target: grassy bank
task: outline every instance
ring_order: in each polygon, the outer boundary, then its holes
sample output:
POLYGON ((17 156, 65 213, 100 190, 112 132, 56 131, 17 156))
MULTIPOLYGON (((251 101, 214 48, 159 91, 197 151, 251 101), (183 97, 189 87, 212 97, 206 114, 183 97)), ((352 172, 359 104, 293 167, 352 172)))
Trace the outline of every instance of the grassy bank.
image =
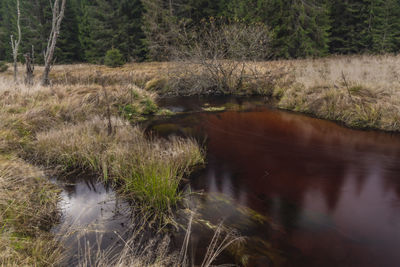
POLYGON ((134 126, 137 122, 145 120, 146 116, 164 113, 156 104, 156 94, 147 92, 132 84, 127 83, 110 85, 102 76, 103 86, 96 83, 86 84, 57 84, 50 87, 15 85, 7 74, 0 79, 0 155, 16 155, 9 158, 0 159, 0 193, 1 251, 1 264, 10 265, 52 265, 58 258, 57 244, 47 231, 54 223, 49 219, 57 217, 54 213, 58 199, 55 194, 50 201, 47 195, 57 191, 35 168, 24 163, 22 159, 57 170, 60 175, 69 172, 90 172, 98 175, 100 179, 114 186, 121 196, 130 200, 142 211, 151 214, 162 221, 171 215, 173 210, 182 197, 178 187, 183 177, 190 174, 196 167, 204 162, 203 150, 195 140, 174 137, 167 140, 146 135, 139 126, 134 126))
POLYGON ((344 123, 347 127, 366 129, 375 129, 400 132, 400 56, 354 56, 352 57, 341 57, 313 60, 301 60, 293 62, 293 84, 287 88, 275 88, 275 95, 280 99, 279 108, 306 113, 322 118, 344 123))
MULTIPOLYGON (((165 218, 183 197, 178 189, 182 179, 204 162, 204 152, 195 140, 175 137, 166 140, 147 135, 136 123, 145 120, 149 116, 165 114, 156 104, 158 96, 183 95, 210 95, 217 94, 240 95, 261 95, 275 98, 280 108, 309 114, 322 118, 337 121, 354 128, 368 128, 399 132, 400 125, 400 56, 355 56, 351 57, 333 57, 323 59, 246 63, 246 69, 239 75, 234 73, 220 80, 210 76, 196 65, 177 63, 144 63, 130 64, 114 69, 101 66, 87 65, 55 66, 52 73, 53 85, 49 87, 16 85, 12 81, 12 74, 9 70, 0 78, 0 155, 16 155, 0 157, 0 263, 6 265, 49 265, 59 260, 57 245, 46 230, 57 221, 57 189, 46 181, 39 170, 26 163, 22 159, 56 169, 59 173, 87 171, 96 174, 143 210, 165 218), (242 75, 254 71, 251 76, 242 75)), ((214 107, 208 111, 217 111, 214 107)))
POLYGON ((95 84, 89 85, 69 85, 65 84, 47 88, 40 87, 28 88, 23 87, 0 91, 2 99, 0 103, 1 109, 0 116, 3 122, 0 128, 0 149, 4 152, 16 152, 22 157, 66 171, 77 170, 92 171, 99 174, 102 178, 114 184, 125 196, 140 202, 143 208, 153 209, 158 213, 164 213, 176 204, 179 198, 178 186, 182 177, 189 174, 196 165, 203 163, 203 152, 194 140, 177 138, 168 140, 146 137, 142 130, 130 124, 143 119, 145 115, 158 112, 154 94, 148 93, 132 85, 103 87, 95 84))
POLYGON ((58 208, 59 194, 59 190, 47 180, 42 172, 38 169, 13 156, 3 156, 0 156, 0 266, 50 266, 59 262, 61 258, 61 252, 57 243, 47 231, 58 221, 60 214, 58 208))
MULTIPOLYGON (((231 85, 231 89, 224 92, 231 95, 258 95, 273 96, 279 100, 278 106, 283 109, 306 113, 322 118, 340 122, 350 127, 378 129, 388 131, 400 131, 400 125, 400 56, 389 55, 371 56, 340 56, 317 59, 273 61, 269 62, 247 62, 245 75, 232 74, 226 77, 226 83, 231 85)), ((74 65, 56 66, 52 75, 55 84, 68 83, 86 85, 100 82, 97 75, 101 72, 111 82, 115 85, 135 84, 151 92, 164 95, 224 94, 218 87, 219 81, 215 81, 198 65, 178 62, 168 63, 140 63, 128 64, 120 68, 114 69, 92 65, 74 65)))
POLYGON ((173 138, 166 140, 146 137, 141 129, 121 119, 113 117, 111 121, 115 132, 109 136, 107 129, 108 120, 96 117, 91 120, 76 124, 70 124, 38 134, 35 144, 35 156, 50 166, 59 165, 70 170, 80 168, 101 174, 104 180, 116 184, 118 189, 125 195, 139 203, 143 209, 154 209, 158 215, 175 206, 181 196, 178 187, 183 176, 189 174, 194 166, 203 163, 203 155, 196 142, 191 139, 173 138))

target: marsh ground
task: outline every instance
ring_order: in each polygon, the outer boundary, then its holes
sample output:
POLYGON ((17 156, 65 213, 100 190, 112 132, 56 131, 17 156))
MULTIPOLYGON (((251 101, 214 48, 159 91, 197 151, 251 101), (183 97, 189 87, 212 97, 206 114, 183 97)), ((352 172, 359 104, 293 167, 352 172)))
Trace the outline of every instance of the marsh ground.
MULTIPOLYGON (((181 179, 189 174, 199 165, 204 164, 204 151, 195 140, 178 138, 163 140, 147 136, 135 123, 146 120, 147 116, 169 116, 173 113, 158 107, 157 102, 160 97, 181 95, 212 94, 217 85, 199 82, 208 77, 196 69, 198 65, 179 62, 153 63, 132 63, 119 68, 109 68, 102 66, 83 64, 55 66, 51 73, 52 87, 43 87, 36 85, 30 87, 13 83, 11 70, 0 75, 0 143, 1 163, 11 177, 18 173, 18 179, 27 179, 26 184, 46 183, 45 178, 37 180, 30 173, 32 167, 22 159, 47 167, 55 168, 61 173, 78 170, 94 172, 104 180, 110 181, 127 197, 133 199, 146 209, 167 215, 179 201, 181 197, 178 187, 181 179), (201 88, 198 90, 184 90, 182 84, 187 88, 201 88), (192 68, 191 72, 183 71, 192 68)), ((285 61, 257 62, 246 62, 247 72, 257 68, 258 78, 247 79, 228 94, 237 95, 260 95, 276 99, 277 106, 284 109, 306 113, 322 118, 340 122, 350 127, 377 129, 396 132, 400 130, 400 56, 385 55, 381 56, 357 56, 285 61)), ((27 191, 7 185, 0 187, 0 194, 3 205, 0 216, 7 216, 8 223, 2 226, 1 238, 6 240, 8 254, 1 261, 14 263, 37 261, 32 251, 23 254, 24 249, 14 251, 14 223, 26 224, 30 242, 36 243, 35 235, 40 233, 39 229, 33 235, 29 220, 21 219, 20 213, 28 214, 11 200, 24 191, 26 207, 39 205, 45 216, 55 214, 54 202, 51 210, 47 209, 49 202, 36 198, 37 192, 31 188, 27 191)), ((14 181, 8 176, 2 176, 2 181, 14 181)), ((41 68, 37 66, 36 77, 40 76, 41 68)), ((44 225, 54 224, 57 220, 52 220, 44 225)), ((23 81, 22 67, 19 80, 23 81)), ((210 111, 221 111, 211 107, 210 111)), ((52 201, 58 198, 54 195, 52 201)))

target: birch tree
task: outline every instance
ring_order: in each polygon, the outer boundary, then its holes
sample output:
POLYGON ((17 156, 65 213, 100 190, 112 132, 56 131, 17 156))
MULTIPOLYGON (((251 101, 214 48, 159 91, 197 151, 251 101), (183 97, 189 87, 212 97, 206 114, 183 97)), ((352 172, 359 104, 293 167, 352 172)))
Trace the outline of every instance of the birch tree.
POLYGON ((50 84, 49 78, 49 74, 54 61, 53 59, 56 45, 60 32, 61 23, 63 19, 65 10, 66 0, 59 0, 54 0, 54 3, 52 7, 52 25, 46 49, 44 53, 44 61, 45 65, 42 80, 42 85, 46 86, 50 84))
POLYGON ((14 35, 12 35, 10 36, 11 40, 11 45, 13 57, 14 67, 14 81, 16 84, 17 80, 17 76, 18 68, 17 63, 19 46, 21 41, 21 36, 20 17, 20 2, 21 1, 17 0, 17 28, 18 38, 14 40, 14 35))

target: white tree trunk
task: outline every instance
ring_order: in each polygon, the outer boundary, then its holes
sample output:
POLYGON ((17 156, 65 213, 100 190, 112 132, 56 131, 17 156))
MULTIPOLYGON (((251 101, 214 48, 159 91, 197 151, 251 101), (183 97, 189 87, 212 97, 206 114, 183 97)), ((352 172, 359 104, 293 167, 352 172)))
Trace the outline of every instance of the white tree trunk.
POLYGON ((14 40, 14 36, 12 35, 10 36, 11 40, 11 44, 13 56, 14 64, 14 82, 17 83, 17 75, 18 69, 17 65, 18 55, 19 46, 21 41, 21 37, 20 18, 20 2, 19 0, 15 0, 17 1, 17 23, 18 39, 16 40, 14 40))
POLYGON ((50 84, 49 75, 51 68, 53 64, 53 60, 57 39, 59 35, 62 20, 63 20, 65 10, 66 0, 61 0, 61 6, 60 4, 60 0, 54 0, 54 4, 52 7, 53 18, 52 21, 52 26, 45 53, 44 54, 44 58, 45 66, 43 75, 42 80, 42 85, 46 86, 50 84))

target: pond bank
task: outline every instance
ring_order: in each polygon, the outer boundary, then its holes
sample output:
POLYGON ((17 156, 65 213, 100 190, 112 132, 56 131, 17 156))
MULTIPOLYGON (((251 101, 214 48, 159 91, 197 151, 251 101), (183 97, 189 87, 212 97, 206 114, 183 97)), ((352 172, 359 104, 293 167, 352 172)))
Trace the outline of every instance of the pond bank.
MULTIPOLYGON (((170 134, 188 135, 207 140, 207 167, 189 182, 193 191, 203 191, 206 197, 199 203, 199 212, 212 221, 224 217, 226 225, 239 230, 246 239, 245 247, 250 251, 241 250, 239 262, 247 262, 248 266, 264 265, 269 262, 274 266, 397 266, 400 262, 396 249, 400 243, 398 228, 400 221, 397 208, 400 203, 398 188, 400 149, 400 135, 375 131, 359 131, 346 128, 331 122, 282 111, 264 104, 248 109, 232 110, 210 113, 201 112, 183 115, 172 119, 154 122, 151 128, 163 136, 170 134), (254 211, 239 215, 242 206, 254 211), (262 218, 267 221, 247 221, 242 219, 262 218)), ((187 99, 169 104, 178 110, 192 104, 187 99)), ((242 101, 243 107, 247 107, 246 101, 242 101)), ((198 238, 203 236, 200 230, 198 238)))
POLYGON ((35 167, 12 155, 4 155, 0 154, 0 265, 9 266, 49 266, 59 264, 63 256, 60 245, 48 231, 53 226, 59 222, 61 213, 58 205, 60 190, 56 186, 49 182, 42 171, 35 167))
MULTIPOLYGON (((55 85, 50 88, 16 86, 5 79, 0 79, 1 108, 0 113, 0 153, 14 155, 56 169, 58 173, 81 172, 90 171, 109 183, 126 199, 135 199, 146 210, 158 210, 170 215, 170 206, 178 206, 186 196, 185 186, 189 181, 192 187, 200 191, 205 188, 193 186, 190 174, 205 160, 201 145, 208 135, 199 134, 193 123, 210 120, 215 128, 229 136, 229 130, 218 128, 219 120, 214 121, 213 116, 228 120, 230 115, 240 122, 240 114, 269 113, 264 107, 277 107, 343 123, 348 127, 399 132, 399 82, 396 78, 398 57, 386 56, 382 57, 342 57, 313 60, 258 62, 257 66, 267 72, 275 68, 283 67, 290 70, 282 84, 269 85, 260 92, 264 95, 256 99, 242 98, 233 98, 226 103, 226 98, 213 97, 201 100, 196 104, 189 98, 185 98, 186 107, 177 99, 161 99, 159 103, 167 108, 159 108, 156 104, 157 96, 166 92, 149 85, 158 85, 158 79, 165 79, 169 69, 174 63, 155 63, 133 64, 116 69, 90 65, 68 66, 56 66, 53 73, 55 85), (165 143, 144 133, 144 129, 139 129, 129 124, 144 121, 143 126, 151 125, 161 136, 167 136, 172 132, 181 136, 165 143), (159 198, 154 198, 154 192, 161 190, 158 186, 147 187, 147 181, 153 181, 153 185, 158 185, 160 176, 172 178, 166 180, 165 194, 159 198), (157 124, 147 120, 151 115, 166 122, 157 124), (143 150, 134 150, 136 140, 141 140, 143 150), (104 88, 98 84, 100 80, 106 80, 110 83, 104 88), (150 89, 156 92, 142 90, 134 84, 150 89), (150 157, 142 160, 142 152, 150 157), (173 165, 163 164, 166 158, 173 165), (198 138, 196 142, 186 137, 198 138), (372 73, 377 69, 381 69, 380 73, 372 73), (171 165, 175 172, 169 172, 171 165)), ((305 135, 298 137, 308 146, 310 141, 306 134, 322 126, 285 116, 272 116, 266 119, 258 115, 248 117, 247 124, 256 118, 273 125, 280 120, 299 121, 305 126, 294 129, 305 135)), ((279 262, 288 255, 282 255, 280 248, 277 253, 265 255, 265 249, 255 256, 242 251, 235 262, 265 260, 279 262)), ((360 144, 370 156, 380 155, 378 159, 388 159, 391 163, 396 153, 388 155, 373 143, 360 144), (368 145, 378 150, 368 151, 368 145)), ((249 207, 245 206, 245 212, 233 217, 255 218, 251 225, 259 225, 260 212, 257 205, 249 207)), ((253 123, 248 127, 243 121, 245 131, 233 129, 234 134, 242 136, 250 129, 255 132, 263 129, 262 135, 274 133, 272 128, 264 129, 253 123)), ((222 203, 231 203, 229 210, 242 210, 243 203, 234 198, 223 199, 222 203)), ((214 229, 219 222, 200 217, 199 221, 208 229, 214 229)), ((255 248, 271 248, 271 244, 260 239, 255 248)), ((268 220, 271 236, 279 235, 279 230, 271 226, 275 223, 268 220)), ((297 206, 284 198, 277 201, 282 205, 288 205, 290 209, 297 206)), ((369 139, 373 132, 359 132, 360 137, 369 139)), ((206 171, 211 165, 213 153, 208 153, 206 171)), ((299 249, 285 250, 285 254, 298 255, 299 249)), ((350 150, 357 150, 341 136, 338 142, 345 141, 350 150)), ((212 178, 211 188, 222 187, 212 178)), ((227 182, 227 187, 234 187, 234 180, 227 182)), ((275 198, 268 198, 267 204, 275 203, 275 198)), ((283 147, 290 154, 294 147, 283 147)), ((280 134, 288 134, 277 125, 280 134)), ((196 202, 208 203, 206 197, 196 202)), ((203 240, 200 247, 204 248, 207 242, 203 240)), ((203 125, 211 134, 213 129, 203 125)), ((187 220, 178 222, 182 225, 187 224, 187 220)), ((380 184, 382 179, 371 180, 380 184)), ((250 92, 244 91, 237 94, 244 95, 250 92)), ((182 242, 181 234, 176 243, 182 242)), ((222 152, 221 157, 230 158, 222 152)), ((332 132, 340 132, 335 127, 332 132)), ((276 185, 279 189, 285 185, 276 185)), ((260 216, 266 219, 270 216, 260 216)), ((284 244, 288 242, 275 241, 284 244)), ((356 159, 349 159, 354 163, 356 159)))
MULTIPOLYGON (((97 85, 83 86, 26 87, 22 84, 16 85, 6 84, 4 80, 0 80, 0 154, 15 154, 15 161, 21 161, 22 158, 46 168, 51 168, 56 175, 66 175, 71 172, 76 174, 88 172, 95 175, 101 181, 109 183, 123 199, 129 200, 144 214, 150 214, 155 229, 167 223, 182 196, 178 188, 182 179, 203 163, 203 151, 195 140, 179 138, 163 139, 147 136, 140 127, 133 125, 149 114, 155 114, 160 110, 154 102, 155 95, 144 91, 133 85, 122 88, 109 86, 103 87, 97 85)), ((5 207, 6 212, 17 208, 19 214, 18 202, 11 202, 9 207, 5 207)), ((42 199, 30 199, 29 205, 42 205, 42 199)), ((11 225, 5 225, 2 236, 11 230, 11 225)), ((19 168, 13 168, 12 172, 19 173, 19 168)), ((19 187, 12 187, 17 195, 19 187)), ((40 257, 46 258, 41 252, 37 251, 40 257)), ((52 228, 50 222, 47 229, 52 228)), ((34 193, 28 195, 34 197, 34 193)))

